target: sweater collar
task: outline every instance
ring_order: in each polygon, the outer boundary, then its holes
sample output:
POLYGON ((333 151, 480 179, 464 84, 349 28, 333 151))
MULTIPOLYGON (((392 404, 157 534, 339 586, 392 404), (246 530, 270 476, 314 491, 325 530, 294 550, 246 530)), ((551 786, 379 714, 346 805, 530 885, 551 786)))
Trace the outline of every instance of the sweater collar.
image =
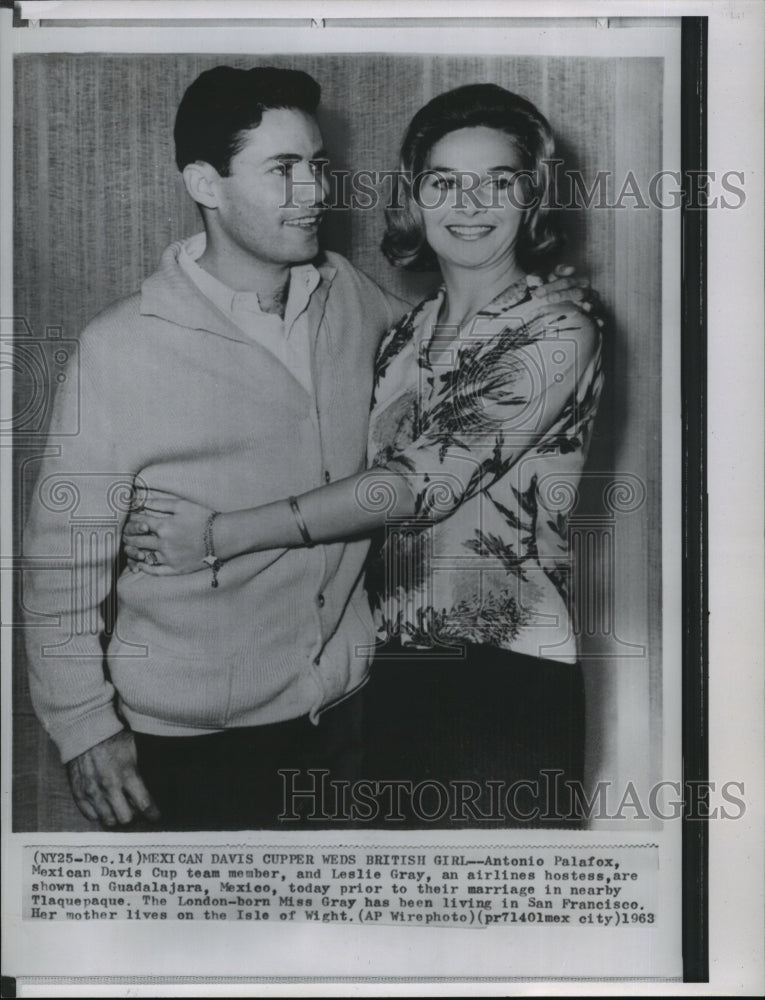
MULTIPOLYGON (((142 315, 153 315, 185 328, 204 331, 242 342, 250 342, 242 330, 200 291, 179 263, 179 255, 184 241, 176 241, 162 253, 159 269, 142 283, 140 310, 142 315)), ((309 307, 323 308, 331 284, 338 270, 320 254, 311 266, 319 272, 320 282, 312 294, 309 307)))

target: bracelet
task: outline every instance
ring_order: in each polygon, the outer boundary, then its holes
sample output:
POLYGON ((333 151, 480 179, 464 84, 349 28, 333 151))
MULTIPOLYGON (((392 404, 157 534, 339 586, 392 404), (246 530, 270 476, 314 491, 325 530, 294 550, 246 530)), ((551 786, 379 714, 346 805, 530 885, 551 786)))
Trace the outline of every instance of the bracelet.
POLYGON ((296 496, 290 496, 288 499, 293 515, 304 543, 308 547, 313 547, 315 544, 309 532, 301 513, 296 496))
POLYGON ((222 561, 215 555, 213 535, 213 525, 214 521, 219 515, 220 511, 214 511, 209 514, 205 524, 203 537, 205 549, 205 557, 201 560, 212 569, 212 580, 211 584, 212 588, 218 588, 218 573, 222 566, 222 561))

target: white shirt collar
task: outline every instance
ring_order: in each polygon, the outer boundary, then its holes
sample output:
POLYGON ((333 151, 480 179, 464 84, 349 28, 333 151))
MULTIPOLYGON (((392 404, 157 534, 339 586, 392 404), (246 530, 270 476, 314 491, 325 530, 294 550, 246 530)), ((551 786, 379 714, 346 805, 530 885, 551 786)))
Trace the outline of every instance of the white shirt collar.
POLYGON ((266 321, 283 323, 284 330, 288 335, 294 321, 306 307, 311 296, 321 281, 321 275, 312 263, 296 265, 290 268, 290 285, 283 321, 272 313, 262 312, 256 292, 235 291, 202 268, 197 262, 206 249, 206 233, 200 232, 184 241, 178 255, 178 263, 198 288, 217 308, 230 317, 239 309, 258 314, 266 321))

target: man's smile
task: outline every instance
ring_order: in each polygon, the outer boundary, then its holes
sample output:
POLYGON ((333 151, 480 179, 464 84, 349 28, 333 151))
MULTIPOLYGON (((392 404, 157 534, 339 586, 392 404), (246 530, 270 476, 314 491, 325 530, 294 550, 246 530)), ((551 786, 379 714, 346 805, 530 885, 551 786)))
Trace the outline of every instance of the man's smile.
POLYGON ((284 225, 308 230, 317 228, 323 216, 320 214, 315 214, 307 215, 292 219, 285 220, 284 225))

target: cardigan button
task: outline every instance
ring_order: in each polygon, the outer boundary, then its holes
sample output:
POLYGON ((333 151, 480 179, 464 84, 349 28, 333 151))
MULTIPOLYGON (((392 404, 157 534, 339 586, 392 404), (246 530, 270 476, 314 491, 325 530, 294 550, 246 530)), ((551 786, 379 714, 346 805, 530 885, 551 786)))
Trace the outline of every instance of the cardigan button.
POLYGON ((325 470, 324 475, 325 483, 329 484, 331 481, 331 476, 329 470, 325 470))
POLYGON ((317 598, 318 607, 323 608, 325 604, 325 598, 323 594, 319 594, 317 598))

